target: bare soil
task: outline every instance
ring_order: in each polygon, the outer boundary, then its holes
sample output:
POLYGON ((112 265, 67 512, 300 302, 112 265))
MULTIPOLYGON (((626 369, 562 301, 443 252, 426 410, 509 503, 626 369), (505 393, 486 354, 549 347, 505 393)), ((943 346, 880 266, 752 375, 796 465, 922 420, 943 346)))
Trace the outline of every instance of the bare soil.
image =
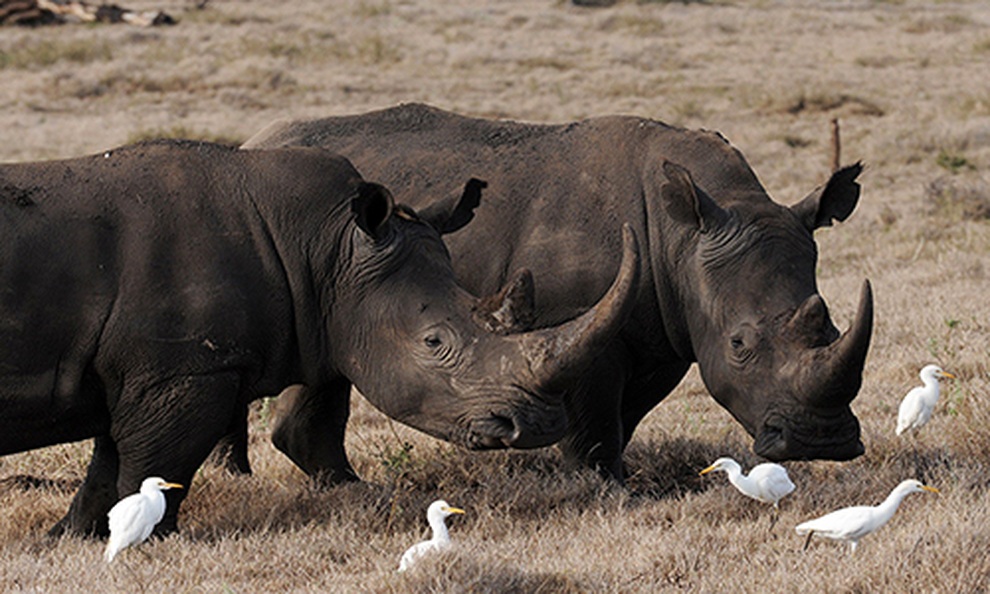
POLYGON ((0 590, 32 592, 123 591, 239 592, 416 591, 982 592, 990 589, 990 448, 988 274, 990 195, 990 4, 978 1, 852 0, 848 1, 620 2, 604 8, 579 7, 559 0, 359 0, 278 2, 216 0, 197 10, 193 2, 139 0, 127 7, 168 11, 180 21, 175 27, 142 29, 119 25, 0 29, 0 162, 83 156, 146 137, 177 136, 240 143, 274 119, 355 113, 416 100, 471 115, 553 123, 619 112, 720 131, 745 154, 772 196, 790 205, 826 179, 830 166, 829 121, 840 118, 843 162, 865 162, 861 205, 847 223, 819 231, 819 286, 839 327, 849 325, 863 278, 872 280, 877 298, 875 331, 861 394, 852 405, 862 424, 867 453, 852 463, 788 462, 797 490, 783 502, 778 526, 768 534, 768 509, 737 494, 721 476, 699 478, 696 472, 721 455, 732 455, 748 466, 758 462, 742 429, 709 397, 694 372, 644 421, 626 455, 631 477, 626 491, 602 483, 591 473, 565 473, 556 451, 468 453, 392 423, 356 396, 348 440, 353 463, 366 482, 321 492, 310 488, 304 476, 269 444, 270 416, 263 402, 252 411, 252 477, 233 477, 204 466, 182 510, 179 534, 122 554, 119 563, 102 563, 102 542, 75 538, 48 540, 43 534, 64 513, 85 469, 90 443, 69 444, 0 458, 0 590), (855 556, 837 544, 816 541, 804 552, 794 525, 844 505, 879 502, 897 482, 919 477, 943 492, 909 496, 890 524, 863 541, 855 556), (960 377, 947 383, 932 422, 913 441, 894 438, 895 408, 927 362, 937 362, 960 377), (394 573, 403 549, 426 535, 425 508, 438 495, 469 512, 451 521, 455 550, 405 575, 394 573))

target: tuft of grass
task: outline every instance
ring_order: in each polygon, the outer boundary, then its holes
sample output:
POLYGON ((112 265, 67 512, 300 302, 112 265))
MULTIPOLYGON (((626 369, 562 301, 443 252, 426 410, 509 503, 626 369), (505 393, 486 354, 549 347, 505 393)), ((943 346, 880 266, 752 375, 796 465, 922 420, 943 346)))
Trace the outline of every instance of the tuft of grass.
POLYGON ((880 117, 886 112, 874 102, 864 98, 848 94, 835 94, 827 92, 821 93, 803 93, 785 103, 783 111, 795 115, 805 112, 829 112, 843 108, 854 114, 880 117))
POLYGON ((990 220, 990 184, 980 178, 971 179, 957 174, 964 168, 962 164, 954 163, 958 166, 954 170, 948 166, 942 165, 951 171, 952 175, 936 178, 925 187, 925 197, 930 214, 936 215, 955 220, 990 220))
POLYGON ((375 2, 367 0, 361 0, 354 10, 354 15, 361 18, 374 18, 391 14, 393 9, 392 3, 387 0, 375 2))
POLYGON ((625 32, 629 32, 635 35, 645 37, 654 37, 663 34, 666 28, 666 23, 662 20, 654 16, 622 14, 617 14, 609 17, 601 22, 599 29, 603 31, 612 32, 620 31, 625 32))
POLYGON ((177 125, 169 128, 155 128, 139 130, 128 135, 126 142, 128 144, 158 139, 178 139, 203 141, 232 146, 240 146, 246 139, 192 129, 181 125, 177 125))
POLYGON ((349 46, 347 54, 353 60, 370 65, 383 65, 399 63, 402 59, 402 53, 396 44, 388 38, 378 34, 370 34, 360 38, 349 46))
POLYGON ((923 17, 916 20, 904 27, 904 32, 914 34, 945 33, 956 33, 975 24, 971 16, 961 14, 952 14, 943 16, 931 18, 923 17))
POLYGON ((951 152, 945 149, 941 149, 936 157, 936 164, 954 174, 958 173, 964 169, 976 169, 965 156, 957 153, 951 152))
POLYGON ((712 0, 637 0, 637 4, 645 5, 652 4, 681 4, 685 5, 692 4, 699 4, 703 5, 716 3, 712 0))
POLYGON ((114 58, 113 47, 110 42, 103 40, 63 40, 42 38, 33 43, 23 47, 11 49, 0 49, 0 70, 7 69, 23 69, 42 68, 65 62, 76 64, 85 64, 101 61, 110 61, 114 58))
POLYGON ((566 60, 557 57, 547 56, 534 56, 523 58, 517 61, 518 66, 525 70, 529 70, 548 69, 560 71, 567 71, 574 68, 574 64, 566 60))

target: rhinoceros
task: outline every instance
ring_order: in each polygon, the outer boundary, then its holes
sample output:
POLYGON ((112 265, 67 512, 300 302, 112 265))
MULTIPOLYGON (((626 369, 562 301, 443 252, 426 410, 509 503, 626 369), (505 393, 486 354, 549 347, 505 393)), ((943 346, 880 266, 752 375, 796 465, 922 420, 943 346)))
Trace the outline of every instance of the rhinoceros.
MULTIPOLYGON (((606 475, 621 478, 621 456, 641 418, 671 392, 695 361, 708 391, 754 438, 754 452, 769 459, 851 459, 863 453, 859 424, 849 405, 859 390, 872 330, 873 307, 871 285, 865 280, 855 320, 841 337, 816 286, 817 249, 812 232, 851 215, 860 197, 860 163, 836 170, 826 182, 790 207, 773 202, 740 152, 718 133, 684 129, 640 117, 606 116, 557 126, 468 118, 418 103, 359 115, 272 123, 242 146, 318 145, 346 154, 357 166, 392 185, 414 204, 424 204, 432 195, 457 196, 451 180, 474 174, 487 180, 486 207, 475 223, 447 237, 457 276, 471 291, 492 292, 516 266, 530 269, 539 283, 534 324, 555 325, 587 307, 605 291, 620 254, 619 222, 629 220, 644 242, 643 281, 631 319, 584 375, 581 389, 566 394, 570 426, 561 446, 568 463, 596 466, 606 475)), ((310 414, 302 401, 296 407, 300 416, 310 414)))
MULTIPOLYGON (((457 201, 417 211, 395 203, 387 188, 364 180, 347 160, 318 147, 246 151, 204 143, 162 141, 129 146, 78 159, 0 165, 0 455, 95 437, 89 470, 65 517, 52 529, 54 533, 107 533, 107 510, 148 476, 161 476, 186 485, 219 439, 243 424, 247 402, 301 382, 325 424, 317 428, 326 450, 319 469, 330 482, 354 478, 342 447, 352 381, 384 413, 430 434, 471 448, 538 447, 558 441, 567 425, 561 392, 619 329, 633 306, 639 258, 634 236, 626 229, 626 254, 609 294, 571 322, 527 333, 506 335, 483 328, 483 316, 500 309, 525 315, 527 303, 512 290, 480 301, 457 285, 440 231, 449 232, 470 221, 482 184, 471 179, 457 201)), ((159 530, 172 531, 184 492, 170 493, 168 510, 159 530)), ((522 271, 513 284, 532 285, 528 273, 522 271)))

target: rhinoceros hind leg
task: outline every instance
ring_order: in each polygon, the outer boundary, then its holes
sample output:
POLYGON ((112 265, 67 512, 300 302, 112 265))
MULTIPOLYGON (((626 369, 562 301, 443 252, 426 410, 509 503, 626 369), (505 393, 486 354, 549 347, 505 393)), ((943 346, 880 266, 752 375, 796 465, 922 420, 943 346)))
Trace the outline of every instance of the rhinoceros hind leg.
POLYGON ((109 532, 107 516, 107 512, 119 500, 117 491, 118 457, 116 448, 109 436, 99 436, 95 438, 93 452, 86 476, 73 499, 68 512, 49 532, 49 536, 57 537, 66 534, 92 536, 107 536, 109 532))
POLYGON ((327 487, 345 482, 358 480, 357 475, 349 463, 344 446, 344 435, 350 411, 350 384, 345 378, 339 378, 323 388, 312 388, 299 385, 285 389, 272 406, 272 414, 276 419, 272 437, 273 445, 287 456, 320 486, 327 487))
POLYGON ((142 395, 123 394, 113 415, 111 432, 116 444, 120 462, 117 484, 117 491, 123 495, 137 492, 143 480, 151 475, 184 485, 184 489, 171 489, 165 492, 167 507, 164 517, 153 532, 158 535, 169 534, 177 529, 178 508, 188 493, 193 476, 220 439, 227 434, 233 420, 243 407, 239 400, 240 377, 236 372, 229 371, 214 374, 177 377, 144 389, 142 395))

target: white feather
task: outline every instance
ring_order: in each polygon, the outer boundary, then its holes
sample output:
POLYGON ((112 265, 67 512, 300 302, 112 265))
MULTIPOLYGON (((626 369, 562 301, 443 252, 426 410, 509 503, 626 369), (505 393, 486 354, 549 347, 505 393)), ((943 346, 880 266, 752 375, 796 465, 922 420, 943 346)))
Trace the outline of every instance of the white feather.
POLYGON ((128 496, 119 501, 108 513, 110 535, 104 555, 107 562, 111 562, 118 553, 125 548, 138 544, 146 540, 163 517, 166 509, 166 502, 162 490, 173 488, 183 488, 179 484, 169 483, 158 477, 151 477, 143 481, 139 492, 128 496))
POLYGON ((883 502, 875 506, 856 506, 840 509, 819 518, 800 523, 795 529, 799 535, 810 535, 815 534, 830 539, 850 542, 851 550, 855 551, 859 540, 878 529, 891 519, 905 496, 911 493, 927 491, 938 493, 937 489, 924 485, 920 481, 909 479, 898 484, 883 502))
POLYGON ((740 465, 730 457, 723 457, 718 459, 710 466, 699 473, 704 474, 715 471, 722 471, 726 473, 730 482, 740 493, 764 503, 772 504, 776 508, 782 498, 794 491, 795 486, 789 478, 786 469, 775 463, 763 463, 753 467, 748 475, 744 475, 740 465))
POLYGON ((919 429, 929 422, 939 398, 940 391, 939 378, 955 378, 952 374, 945 372, 937 365, 927 365, 920 371, 920 376, 924 386, 912 388, 902 400, 899 407, 897 424, 895 431, 896 435, 901 435, 906 431, 919 429))
POLYGON ((462 509, 450 507, 444 500, 437 500, 430 505, 427 511, 427 518, 432 531, 432 539, 418 543, 405 551, 400 560, 399 571, 405 571, 423 557, 447 549, 452 545, 445 522, 446 518, 452 514, 461 514, 465 513, 462 509))

